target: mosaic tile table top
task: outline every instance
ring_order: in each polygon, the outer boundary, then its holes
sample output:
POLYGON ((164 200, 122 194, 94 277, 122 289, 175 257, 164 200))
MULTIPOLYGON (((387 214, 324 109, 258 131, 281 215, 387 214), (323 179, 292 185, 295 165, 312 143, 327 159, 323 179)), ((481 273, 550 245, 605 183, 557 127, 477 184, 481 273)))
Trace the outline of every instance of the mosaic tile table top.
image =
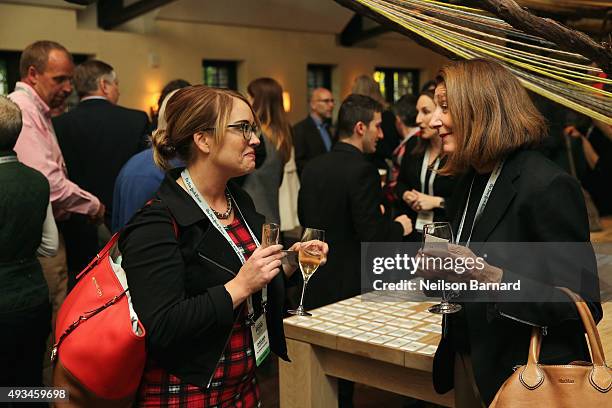
POLYGON ((391 293, 377 296, 375 300, 358 296, 311 311, 312 317, 293 316, 285 319, 285 334, 289 338, 336 350, 364 356, 398 365, 430 371, 433 359, 441 333, 441 316, 429 313, 426 309, 434 303, 421 303, 405 301, 391 293))

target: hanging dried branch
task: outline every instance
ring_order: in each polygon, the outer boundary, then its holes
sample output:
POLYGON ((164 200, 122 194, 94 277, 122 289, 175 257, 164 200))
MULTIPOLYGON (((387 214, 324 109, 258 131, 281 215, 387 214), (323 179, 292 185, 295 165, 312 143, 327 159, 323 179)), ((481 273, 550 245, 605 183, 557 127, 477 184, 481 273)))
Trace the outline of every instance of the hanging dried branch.
POLYGON ((608 74, 612 74, 612 49, 608 46, 602 46, 594 41, 584 33, 570 29, 551 19, 538 17, 523 9, 513 0, 466 0, 465 3, 471 6, 480 8, 494 14, 516 28, 528 34, 535 35, 555 43, 562 50, 579 53, 595 63, 608 74))
POLYGON ((373 11, 367 7, 352 0, 333 0, 337 3, 347 8, 352 10, 361 15, 369 18, 377 22, 382 25, 393 28, 394 30, 407 36, 418 44, 450 59, 457 59, 457 56, 453 53, 429 41, 407 29, 401 25, 373 11))

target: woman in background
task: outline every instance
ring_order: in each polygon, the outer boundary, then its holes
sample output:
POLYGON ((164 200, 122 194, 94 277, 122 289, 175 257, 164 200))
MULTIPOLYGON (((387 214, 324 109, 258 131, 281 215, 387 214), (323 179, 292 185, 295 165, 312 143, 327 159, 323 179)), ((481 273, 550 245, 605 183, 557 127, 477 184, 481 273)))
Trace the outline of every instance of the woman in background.
POLYGON ((283 107, 282 86, 272 78, 259 78, 252 81, 248 86, 247 91, 254 110, 261 124, 261 143, 257 151, 265 150, 265 158, 262 164, 253 172, 246 177, 242 187, 249 193, 258 211, 266 217, 266 222, 280 223, 279 196, 279 190, 283 176, 284 166, 290 159, 292 150, 291 127, 283 107))
POLYGON ((415 227, 413 233, 406 239, 410 241, 421 241, 423 226, 428 223, 443 221, 448 221, 445 209, 454 187, 454 179, 449 176, 438 175, 436 171, 444 166, 446 159, 443 154, 441 140, 436 129, 429 125, 435 107, 433 91, 424 91, 419 95, 416 106, 417 110, 416 122, 420 129, 416 137, 409 140, 406 147, 407 154, 402 161, 396 187, 396 194, 401 200, 400 212, 410 217, 415 227))

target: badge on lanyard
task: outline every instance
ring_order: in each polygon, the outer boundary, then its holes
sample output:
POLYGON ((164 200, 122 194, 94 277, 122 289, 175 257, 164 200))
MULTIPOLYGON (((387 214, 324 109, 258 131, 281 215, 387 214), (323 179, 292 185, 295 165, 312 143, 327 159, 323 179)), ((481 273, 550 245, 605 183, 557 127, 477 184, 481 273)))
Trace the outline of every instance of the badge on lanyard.
MULTIPOLYGON (((258 319, 254 319, 255 313, 252 300, 252 295, 247 298, 247 304, 248 316, 245 323, 250 326, 255 354, 257 367, 261 364, 270 352, 270 346, 265 315, 267 306, 267 285, 262 288, 262 312, 258 319)), ((224 227, 220 224, 218 220, 191 180, 188 170, 186 169, 180 174, 190 195, 202 210, 209 220, 228 242, 240 260, 243 265, 247 261, 243 252, 234 242, 228 234, 224 227)), ((248 225, 243 216, 244 223, 257 247, 261 245, 248 225)), ((240 209, 236 206, 239 213, 240 209)))
POLYGON ((431 210, 427 211, 419 211, 415 225, 415 229, 420 232, 422 232, 424 227, 424 225, 429 224, 434 222, 434 212, 431 210))
POLYGON ((256 363, 257 366, 260 366, 261 364, 270 353, 270 346, 269 339, 266 322, 265 313, 262 313, 259 318, 255 322, 255 324, 251 326, 251 332, 253 341, 256 363))
MULTIPOLYGON (((476 223, 482 215, 494 188, 496 182, 503 168, 504 160, 500 160, 490 175, 480 200, 467 238, 465 246, 469 247, 474 227, 476 223)), ((475 176, 473 177, 470 186, 465 207, 459 226, 456 239, 457 243, 462 242, 461 238, 468 209, 475 176)))
MULTIPOLYGON (((426 192, 425 184, 427 169, 429 162, 430 153, 428 149, 425 153, 422 164, 420 177, 421 187, 421 192, 425 194, 434 195, 433 185, 440 162, 440 157, 437 157, 433 165, 433 169, 429 179, 427 194, 426 192)), ((419 211, 415 225, 415 229, 419 232, 423 232, 424 225, 429 224, 434 222, 434 210, 429 210, 427 211, 419 211)))

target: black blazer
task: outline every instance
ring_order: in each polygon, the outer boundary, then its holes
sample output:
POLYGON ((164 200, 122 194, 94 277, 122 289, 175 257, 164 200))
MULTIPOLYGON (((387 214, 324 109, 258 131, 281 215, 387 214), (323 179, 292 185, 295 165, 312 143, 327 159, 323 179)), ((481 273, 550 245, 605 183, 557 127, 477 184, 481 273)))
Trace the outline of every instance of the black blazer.
MULTIPOLYGON (((298 174, 300 176, 307 162, 315 157, 327 152, 327 151, 315 122, 310 115, 308 117, 294 125, 293 130, 293 142, 295 150, 295 158, 298 174)), ((327 131, 329 132, 333 142, 331 131, 327 131)))
MULTIPOLYGON (((241 263, 229 244, 211 223, 191 197, 176 182, 182 168, 169 171, 156 195, 159 200, 144 208, 130 221, 120 239, 119 245, 134 307, 145 328, 149 355, 165 369, 190 384, 206 387, 224 350, 234 322, 244 305, 233 311, 232 298, 223 286, 238 273, 241 263), (177 240, 170 217, 175 219, 179 231, 177 240)), ((283 359, 288 360, 282 321, 285 289, 284 275, 281 271, 268 285, 268 304, 266 317, 272 351, 283 359)), ((264 217, 257 213, 248 194, 231 181, 228 187, 244 220, 260 240, 264 217)), ((260 314, 261 294, 254 295, 255 313, 260 314)))
MULTIPOLYGON (((401 213, 409 216, 415 227, 418 214, 411 207, 406 204, 402 198, 405 191, 415 189, 421 192, 421 184, 420 180, 422 165, 424 154, 414 155, 412 153, 418 139, 414 137, 407 142, 406 151, 403 157, 395 191, 399 199, 398 207, 401 213)), ((450 205, 452 195, 456 182, 455 178, 451 176, 444 176, 436 175, 433 186, 434 195, 445 198, 445 208, 450 205)), ((449 220, 445 209, 437 208, 434 211, 434 222, 450 221, 449 220)), ((410 236, 411 239, 420 240, 422 235, 415 230, 410 236)), ((440 163, 439 168, 443 167, 446 160, 443 158, 440 163)), ((429 194, 428 189, 427 177, 425 194, 429 194)))
MULTIPOLYGON (((434 361, 434 386, 438 392, 445 392, 453 388, 454 355, 458 344, 465 342, 472 359, 475 378, 484 402, 488 405, 503 382, 513 373, 513 366, 526 363, 532 325, 547 326, 539 361, 545 364, 564 364, 576 360, 590 360, 582 325, 574 306, 555 286, 565 286, 581 294, 589 293, 593 297, 587 302, 597 322, 602 318, 601 305, 596 301, 599 291, 596 276, 587 272, 580 263, 568 268, 553 268, 546 264, 539 264, 533 269, 530 264, 538 263, 537 254, 524 254, 518 261, 525 268, 507 267, 488 259, 490 263, 504 270, 503 282, 521 280, 521 289, 531 291, 534 299, 558 299, 562 302, 463 303, 463 311, 448 316, 446 327, 447 335, 441 339, 434 361)), ((577 181, 537 151, 520 150, 508 157, 481 218, 474 227, 470 246, 477 254, 487 243, 502 242, 568 242, 583 243, 589 254, 594 256, 589 243, 589 228, 584 199, 577 181)), ((457 190, 462 192, 456 201, 454 228, 456 232, 474 172, 469 172, 459 182, 457 190)))
POLYGON ((361 242, 401 241, 403 233, 402 225, 381 214, 382 193, 379 174, 376 169, 356 147, 343 142, 338 142, 331 151, 310 161, 304 169, 298 199, 298 212, 301 225, 325 230, 330 250, 327 263, 323 266, 311 277, 305 299, 306 308, 314 308, 360 294, 360 264, 361 242))
POLYGON ((111 219, 114 183, 123 165, 135 154, 146 148, 148 142, 149 122, 146 113, 112 104, 104 99, 89 99, 80 103, 72 110, 52 120, 66 164, 70 179, 82 188, 98 197, 107 209, 107 221, 111 219))

